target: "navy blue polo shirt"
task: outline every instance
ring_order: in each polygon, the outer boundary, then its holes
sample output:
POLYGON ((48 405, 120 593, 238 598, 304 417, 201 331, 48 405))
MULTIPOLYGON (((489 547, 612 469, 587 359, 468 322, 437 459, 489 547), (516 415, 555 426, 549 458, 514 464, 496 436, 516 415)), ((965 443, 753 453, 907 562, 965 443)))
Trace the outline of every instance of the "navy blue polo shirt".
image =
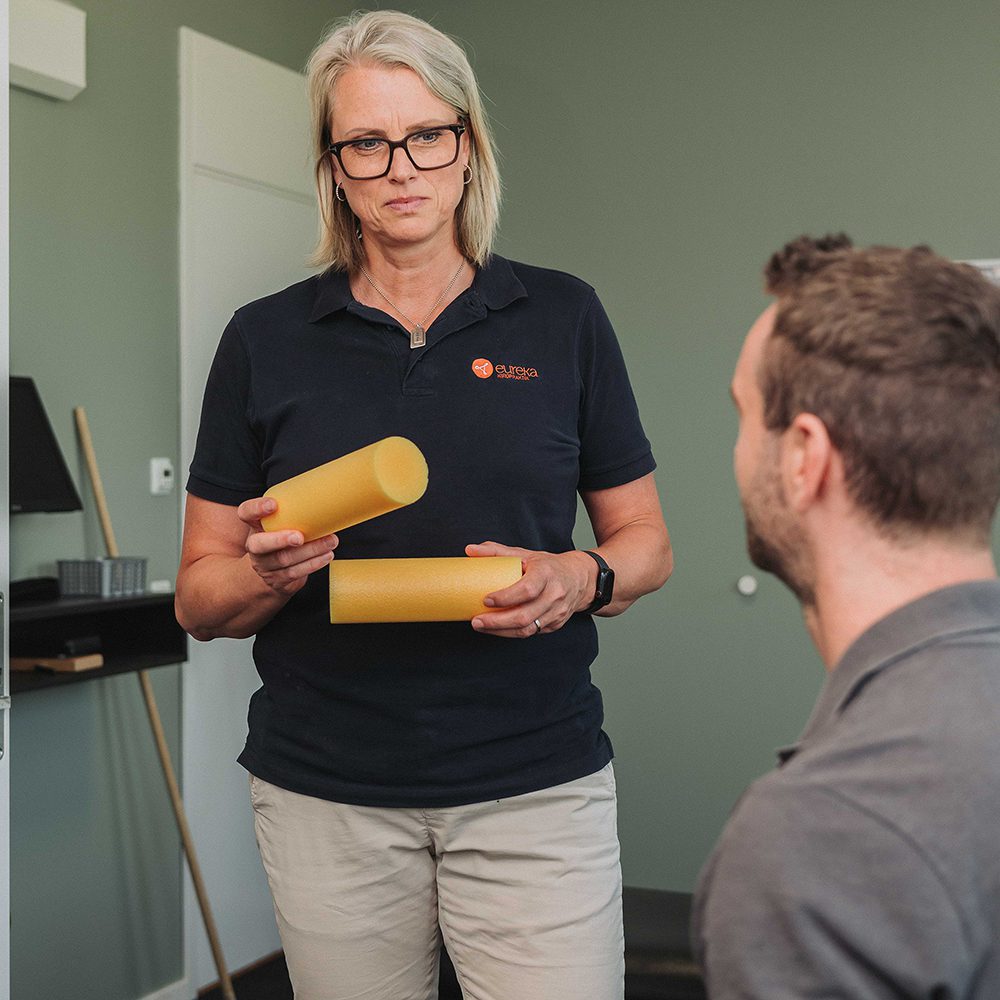
MULTIPOLYGON (((235 506, 281 481, 392 434, 406 436, 421 449, 429 466, 428 489, 418 503, 342 531, 336 559, 464 555, 465 545, 486 540, 552 552, 572 550, 577 492, 615 487, 642 477, 655 468, 613 329, 593 289, 575 277, 494 257, 428 329, 425 348, 410 350, 407 331, 388 314, 354 301, 345 272, 327 271, 239 309, 224 332, 207 382, 198 441, 187 487, 194 496, 235 506)), ((588 670, 597 653, 596 629, 589 615, 575 615, 558 631, 519 641, 476 633, 468 623, 330 625, 327 572, 319 571, 257 635, 252 652, 263 685, 250 700, 248 740, 239 760, 252 774, 290 790, 340 802, 377 806, 435 807, 489 800, 545 788, 594 772, 612 759, 600 697, 588 670)))

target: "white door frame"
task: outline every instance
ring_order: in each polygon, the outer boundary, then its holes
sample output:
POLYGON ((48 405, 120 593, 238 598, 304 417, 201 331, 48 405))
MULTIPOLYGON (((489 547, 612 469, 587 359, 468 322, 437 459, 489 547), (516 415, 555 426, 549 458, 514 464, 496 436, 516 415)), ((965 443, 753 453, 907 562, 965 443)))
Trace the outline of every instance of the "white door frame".
MULTIPOLYGON (((304 77, 296 72, 186 28, 180 28, 180 469, 185 473, 194 450, 205 378, 218 338, 236 307, 309 275, 304 261, 314 241, 316 228, 308 147, 308 112, 304 77)), ((234 761, 245 740, 247 699, 260 684, 252 663, 249 640, 218 639, 206 644, 192 642, 182 676, 182 771, 188 816, 227 962, 232 972, 280 948, 270 897, 254 841, 246 774, 234 761)), ((192 992, 216 978, 191 881, 186 879, 184 910, 185 977, 192 992)))
POLYGON ((0 189, 0 316, 0 467, 3 471, 0 481, 0 590, 5 598, 2 609, 0 653, 0 783, 0 1000, 10 1000, 10 925, 9 904, 10 882, 9 853, 9 759, 10 749, 8 647, 9 544, 8 441, 9 353, 9 67, 6 55, 9 49, 9 0, 0 0, 0 53, 4 54, 0 71, 0 189))

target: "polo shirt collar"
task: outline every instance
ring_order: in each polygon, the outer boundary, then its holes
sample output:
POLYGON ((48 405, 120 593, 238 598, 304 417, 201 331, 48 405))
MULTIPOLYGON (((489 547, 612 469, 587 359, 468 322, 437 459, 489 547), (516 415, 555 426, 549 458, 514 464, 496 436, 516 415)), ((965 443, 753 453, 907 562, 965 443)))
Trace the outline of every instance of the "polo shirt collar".
POLYGON ((892 612, 865 631, 847 650, 826 680, 798 744, 777 751, 782 763, 833 722, 871 679, 888 666, 940 641, 962 635, 1000 631, 1000 580, 993 579, 955 585, 934 591, 892 612))
MULTIPOLYGON (((525 288, 514 272, 509 260, 493 254, 485 266, 478 269, 470 290, 489 310, 500 310, 518 299, 528 297, 525 288)), ((309 316, 309 322, 316 322, 337 311, 346 308, 355 301, 351 292, 347 271, 331 268, 316 277, 316 293, 312 310, 309 316)))
POLYGON ((350 289, 347 271, 330 268, 316 277, 316 292, 313 308, 309 318, 309 322, 315 322, 334 312, 345 308, 354 300, 350 289))
POLYGON ((515 274, 510 261, 497 255, 492 255, 485 266, 479 269, 473 282, 472 289, 480 298, 488 309, 499 310, 519 299, 527 297, 527 291, 515 274))

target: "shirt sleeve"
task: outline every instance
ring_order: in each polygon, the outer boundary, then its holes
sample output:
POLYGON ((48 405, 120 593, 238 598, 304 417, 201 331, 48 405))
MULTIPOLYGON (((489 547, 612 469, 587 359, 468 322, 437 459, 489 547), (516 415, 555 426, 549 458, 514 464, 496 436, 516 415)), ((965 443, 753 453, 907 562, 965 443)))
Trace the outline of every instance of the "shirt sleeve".
POLYGON ((800 1000, 804 997, 844 1000, 966 995, 974 963, 956 904, 928 858, 902 831, 827 787, 783 788, 764 780, 753 786, 738 806, 698 883, 693 919, 693 942, 712 1000, 800 1000))
POLYGON ((596 294, 592 294, 591 300, 582 320, 579 343, 579 359, 581 386, 581 402, 579 433, 581 445, 579 490, 606 489, 634 481, 654 470, 656 465, 639 417, 638 410, 620 347, 609 319, 596 294))
POLYGON ((251 418, 251 368, 249 355, 235 315, 223 333, 206 384, 195 452, 190 468, 187 490, 194 495, 214 502, 236 506, 248 499, 261 496, 266 488, 262 465, 262 447, 251 418))

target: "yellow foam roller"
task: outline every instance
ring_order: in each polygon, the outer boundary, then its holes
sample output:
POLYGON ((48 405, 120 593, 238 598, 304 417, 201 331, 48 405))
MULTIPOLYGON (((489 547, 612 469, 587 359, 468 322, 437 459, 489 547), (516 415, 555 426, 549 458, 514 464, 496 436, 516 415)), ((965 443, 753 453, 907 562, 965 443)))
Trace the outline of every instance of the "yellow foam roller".
POLYGON ((334 560, 330 565, 330 619, 333 624, 407 622, 469 621, 478 614, 490 610, 483 603, 484 596, 515 584, 523 575, 520 557, 465 557, 334 560))
POLYGON ((425 493, 428 480, 427 464, 419 448, 406 438, 396 436, 386 438, 273 486, 264 495, 277 501, 277 510, 260 521, 266 531, 299 530, 307 541, 333 533, 415 502, 425 493))

